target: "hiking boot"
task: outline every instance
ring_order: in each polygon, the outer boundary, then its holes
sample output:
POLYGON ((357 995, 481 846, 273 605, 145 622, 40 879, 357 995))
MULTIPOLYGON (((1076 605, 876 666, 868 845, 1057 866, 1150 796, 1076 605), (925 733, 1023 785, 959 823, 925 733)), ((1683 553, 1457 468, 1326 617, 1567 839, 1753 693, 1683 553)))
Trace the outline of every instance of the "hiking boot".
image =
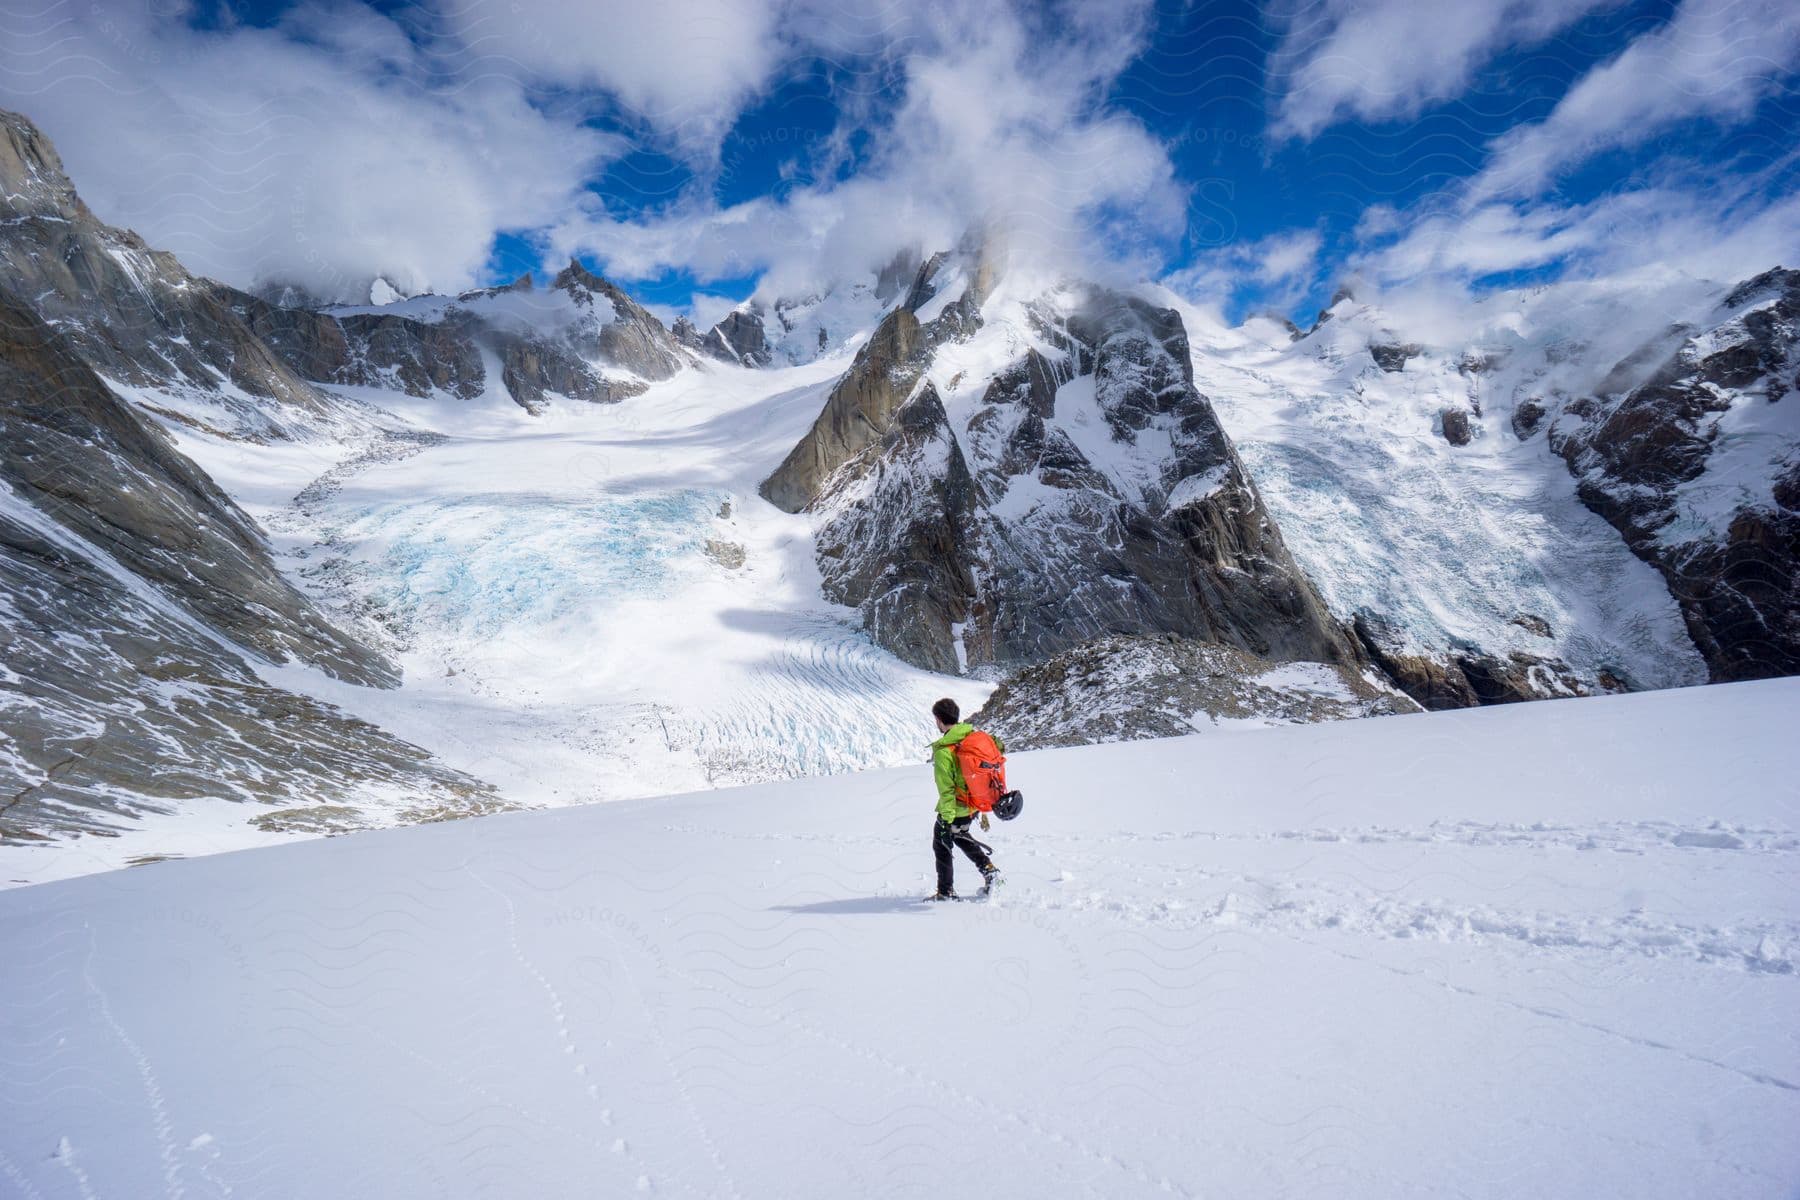
POLYGON ((960 898, 954 891, 945 892, 940 890, 925 898, 925 902, 931 902, 954 901, 960 898))
POLYGON ((1001 879, 1001 874, 997 865, 991 864, 982 870, 983 884, 981 894, 988 894, 1001 879))

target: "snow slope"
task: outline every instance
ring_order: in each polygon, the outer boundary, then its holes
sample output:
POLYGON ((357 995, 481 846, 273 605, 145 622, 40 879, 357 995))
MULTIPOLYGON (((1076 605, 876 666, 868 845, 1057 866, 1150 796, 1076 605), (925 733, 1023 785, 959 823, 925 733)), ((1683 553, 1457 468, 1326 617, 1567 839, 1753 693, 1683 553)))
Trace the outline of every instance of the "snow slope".
POLYGON ((1632 295, 1576 296, 1566 291, 1547 296, 1529 291, 1502 292, 1449 329, 1436 328, 1417 313, 1397 315, 1347 297, 1333 305, 1330 319, 1298 342, 1268 321, 1228 329, 1211 312, 1174 300, 1190 333, 1197 384, 1212 400, 1299 562, 1340 618, 1366 609, 1388 620, 1426 653, 1467 644, 1499 656, 1513 651, 1560 658, 1591 684, 1605 673, 1643 689, 1703 683, 1707 671, 1662 577, 1578 499, 1566 466, 1540 439, 1521 441, 1509 426, 1517 402, 1563 389, 1579 394, 1636 344, 1647 314, 1682 310, 1674 300, 1639 301, 1645 312, 1629 312, 1632 295), (1396 327, 1427 339, 1396 372, 1378 366, 1369 348, 1403 341, 1396 327), (1470 445, 1453 447, 1442 433, 1445 410, 1467 414, 1476 433, 1470 445), (1520 616, 1541 618, 1551 632, 1543 636, 1520 616))
POLYGON ((1775 681, 1018 755, 1011 766, 1026 814, 992 835, 1010 883, 990 905, 924 906, 928 778, 925 766, 682 797, 504 815, 171 863, 0 893, 0 1188, 9 1196, 852 1196, 1791 1196, 1800 1175, 1800 974, 1800 744, 1791 738, 1800 680, 1775 681))

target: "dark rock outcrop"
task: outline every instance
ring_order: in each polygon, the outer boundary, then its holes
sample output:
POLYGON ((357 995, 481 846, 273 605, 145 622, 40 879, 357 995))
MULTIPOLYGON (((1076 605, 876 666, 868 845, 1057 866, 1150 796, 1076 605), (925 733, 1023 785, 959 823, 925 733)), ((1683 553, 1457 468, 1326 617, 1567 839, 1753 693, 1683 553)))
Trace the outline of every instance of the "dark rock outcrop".
POLYGON ((1369 352, 1376 363, 1384 372, 1395 373, 1403 371, 1408 360, 1423 354, 1423 346, 1413 343, 1383 343, 1370 345, 1369 352))
POLYGON ((435 764, 427 753, 316 700, 282 690, 259 679, 248 653, 276 663, 297 658, 353 683, 389 686, 398 678, 392 663, 334 627, 277 573, 256 528, 164 435, 106 387, 71 344, 9 293, 0 289, 0 662, 0 695, 8 754, 0 768, 0 841, 33 841, 73 832, 110 833, 125 819, 187 800, 222 799, 272 804, 339 802, 349 810, 370 789, 413 796, 409 812, 391 816, 467 814, 501 807, 486 786, 435 764))
POLYGON ((535 415, 543 410, 551 393, 582 401, 597 403, 613 402, 643 392, 644 385, 622 380, 610 380, 596 371, 585 361, 550 340, 538 337, 489 335, 489 343, 501 361, 503 385, 514 402, 535 415))
POLYGON ((227 800, 285 806, 334 802, 357 824, 384 819, 358 807, 370 789, 412 797, 404 808, 384 818, 406 820, 476 814, 506 807, 486 785, 442 767, 424 751, 319 701, 265 684, 245 659, 70 538, 59 537, 10 506, 0 506, 0 589, 11 609, 0 660, 9 759, 0 769, 0 843, 37 842, 72 833, 111 835, 134 816, 168 812, 183 801, 227 800))
POLYGON ((1473 435, 1469 413, 1464 409, 1448 407, 1440 410, 1440 422, 1443 435, 1446 441, 1453 446, 1466 446, 1472 441, 1473 435))
POLYGON ((783 511, 797 512, 812 503, 828 477, 861 451, 881 439, 891 428, 894 415, 910 396, 927 360, 927 344, 920 336, 921 328, 911 309, 903 307, 890 312, 856 356, 849 370, 834 388, 813 427, 761 487, 761 494, 783 511))
POLYGON ((1527 631, 1540 638, 1549 639, 1553 637, 1553 631, 1548 621, 1537 615, 1526 613, 1521 613, 1510 618, 1510 623, 1527 631))
POLYGON ((1777 268, 1736 287, 1716 309, 1714 324, 1697 332, 1676 328, 1673 352, 1662 338, 1619 364, 1594 394, 1568 402, 1550 429, 1551 446, 1570 464, 1582 501, 1620 530, 1633 551, 1662 572, 1715 681, 1800 673, 1800 432, 1800 416, 1788 409, 1800 404, 1800 272, 1777 268), (1723 452, 1728 428, 1759 438, 1774 469, 1723 452))
POLYGON ((1252 315, 1256 318, 1271 322, 1282 328, 1287 334, 1289 341, 1297 341, 1306 335, 1306 331, 1301 329, 1292 319, 1281 313, 1271 310, 1266 310, 1252 315))
POLYGON ((1561 660, 1513 650, 1504 656, 1487 654, 1462 654, 1454 660, 1456 667, 1462 672, 1479 703, 1486 705, 1518 702, 1539 699, 1575 697, 1589 694, 1589 690, 1561 660))
POLYGON ((922 270, 907 304, 891 314, 833 392, 812 430, 765 485, 764 495, 791 511, 810 505, 823 516, 816 541, 827 595, 860 609, 875 639, 910 661, 939 670, 1021 667, 1107 633, 1172 633, 1231 644, 1269 657, 1354 662, 1361 652, 1295 565, 1207 401, 1193 386, 1185 331, 1177 314, 1116 293, 1095 290, 1072 312, 1037 311, 1029 320, 1044 342, 978 385, 982 399, 965 432, 952 429, 935 389, 921 381, 937 347, 980 329, 979 297, 993 280, 971 271, 971 289, 922 327, 910 305, 932 303, 946 260, 934 257, 922 270), (1084 410, 1061 417, 1057 388, 1083 378, 1084 410), (1130 483, 1096 459, 1133 458, 1130 483))
POLYGON ((101 374, 123 383, 178 390, 200 396, 218 416, 212 423, 222 431, 249 438, 284 438, 298 424, 327 417, 332 405, 277 356, 232 308, 218 288, 191 276, 169 253, 150 249, 135 233, 103 225, 80 200, 50 142, 24 116, 0 111, 0 259, 6 286, 62 335, 78 355, 101 374), (248 402, 221 386, 226 381, 252 398, 248 402))
POLYGON ((678 343, 697 353, 704 353, 705 339, 691 319, 685 316, 678 317, 670 329, 670 335, 678 343))
POLYGON ((1527 440, 1537 432, 1548 413, 1547 407, 1539 397, 1528 397, 1516 403, 1511 420, 1511 426, 1517 438, 1522 441, 1527 440))
POLYGON ((386 312, 349 312, 280 307, 236 290, 211 285, 298 376, 317 383, 391 388, 421 397, 438 390, 467 400, 481 395, 487 385, 483 351, 499 360, 502 385, 514 402, 534 414, 542 411, 552 394, 589 403, 614 402, 643 392, 648 380, 666 378, 688 361, 679 347, 685 343, 613 285, 573 263, 554 283, 588 319, 567 322, 551 301, 501 310, 485 302, 506 296, 532 296, 532 280, 528 274, 504 288, 480 289, 445 302, 442 313, 426 319, 386 312))
POLYGON ((1355 668, 1323 663, 1274 663, 1233 647, 1165 635, 1161 637, 1112 636, 1089 641, 1007 676, 971 721, 1002 736, 1010 752, 1190 734, 1217 724, 1274 725, 1311 723, 1418 712, 1420 706, 1399 692, 1371 681, 1355 668))
MULTIPOLYGON (((1496 655, 1465 645, 1438 654, 1412 647, 1396 628, 1376 614, 1361 612, 1354 617, 1353 629, 1371 659, 1401 690, 1428 710, 1437 710, 1587 695, 1590 689, 1559 659, 1516 651, 1496 655)), ((1541 619, 1525 615, 1515 621, 1536 623, 1545 631, 1549 627, 1541 619)), ((1527 623, 1523 627, 1539 632, 1527 623)))
POLYGON ((877 273, 875 292, 877 299, 884 302, 893 300, 918 274, 921 264, 921 256, 918 250, 899 250, 877 273))
POLYGON ((481 394, 486 381, 473 321, 467 317, 434 323, 381 314, 337 315, 305 308, 279 307, 254 296, 214 284, 216 292, 301 379, 327 384, 392 388, 420 398, 438 389, 468 400, 481 394))
POLYGON ((1039 419, 1047 419, 1053 416, 1057 389, 1065 381, 1067 367, 1060 367, 1034 349, 1028 351, 1025 356, 996 375, 984 396, 984 404, 1017 403, 1039 419))
POLYGON ((1335 291, 1325 307, 1320 310, 1311 326, 1303 333, 1301 340, 1316 332, 1335 317, 1335 311, 1342 303, 1354 303, 1356 299, 1354 291, 1349 284, 1342 284, 1335 291))
POLYGON ((732 359, 746 366, 767 366, 772 359, 762 319, 757 312, 745 309, 736 309, 715 325, 713 331, 729 352, 732 359))
POLYGON ((929 384, 898 411, 891 429, 830 483, 821 505, 835 514, 817 532, 816 547, 828 597, 862 611, 864 624, 876 641, 910 662, 949 674, 961 673, 956 627, 965 622, 978 598, 972 566, 980 557, 976 486, 936 392, 929 384))
POLYGON ((552 282, 553 289, 564 291, 578 307, 595 312, 595 319, 573 327, 566 336, 581 357, 621 367, 648 382, 671 378, 689 361, 659 320, 618 287, 573 260, 552 282))
POLYGON ((151 586, 197 621, 278 664, 294 657, 354 683, 391 687, 398 680, 396 667, 336 628, 278 574, 257 527, 200 470, 100 380, 66 340, 9 293, 0 290, 0 463, 0 478, 15 494, 151 586))
POLYGON ((586 401, 607 402, 640 393, 646 382, 670 377, 691 359, 655 318, 620 289, 573 263, 554 281, 576 311, 593 314, 587 321, 546 320, 544 329, 516 317, 517 304, 501 320, 491 301, 533 289, 529 274, 506 287, 473 291, 446 302, 440 315, 425 318, 384 311, 330 311, 271 299, 191 276, 171 255, 148 248, 135 234, 103 225, 81 202, 48 141, 22 116, 0 113, 0 213, 6 216, 0 251, 10 288, 59 331, 87 364, 110 379, 202 401, 202 406, 145 399, 160 415, 227 436, 260 440, 293 436, 308 427, 343 422, 347 409, 312 385, 386 387, 420 397, 437 391, 472 400, 488 387, 482 352, 490 352, 502 363, 502 382, 514 400, 535 413, 551 393, 586 401))

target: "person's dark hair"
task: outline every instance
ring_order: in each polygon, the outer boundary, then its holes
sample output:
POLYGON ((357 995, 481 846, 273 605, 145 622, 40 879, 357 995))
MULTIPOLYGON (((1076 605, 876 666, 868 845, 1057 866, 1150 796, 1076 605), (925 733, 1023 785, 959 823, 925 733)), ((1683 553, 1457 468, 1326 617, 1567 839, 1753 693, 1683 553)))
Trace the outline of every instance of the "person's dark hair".
POLYGON ((947 725, 954 725, 959 721, 960 715, 959 707, 953 699, 943 698, 935 702, 931 710, 935 718, 947 725))

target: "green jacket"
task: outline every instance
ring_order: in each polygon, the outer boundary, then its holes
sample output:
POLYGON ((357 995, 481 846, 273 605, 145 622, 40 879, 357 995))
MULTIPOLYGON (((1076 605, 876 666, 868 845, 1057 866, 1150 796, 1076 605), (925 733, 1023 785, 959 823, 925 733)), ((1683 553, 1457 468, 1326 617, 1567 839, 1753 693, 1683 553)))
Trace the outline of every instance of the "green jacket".
MULTIPOLYGON (((951 748, 973 731, 974 727, 966 722, 960 722, 948 728, 931 746, 937 801, 936 810, 938 817, 948 822, 970 815, 974 810, 958 798, 958 793, 965 789, 962 773, 951 748)), ((995 735, 995 744, 1003 754, 1006 748, 1001 739, 995 735)))

